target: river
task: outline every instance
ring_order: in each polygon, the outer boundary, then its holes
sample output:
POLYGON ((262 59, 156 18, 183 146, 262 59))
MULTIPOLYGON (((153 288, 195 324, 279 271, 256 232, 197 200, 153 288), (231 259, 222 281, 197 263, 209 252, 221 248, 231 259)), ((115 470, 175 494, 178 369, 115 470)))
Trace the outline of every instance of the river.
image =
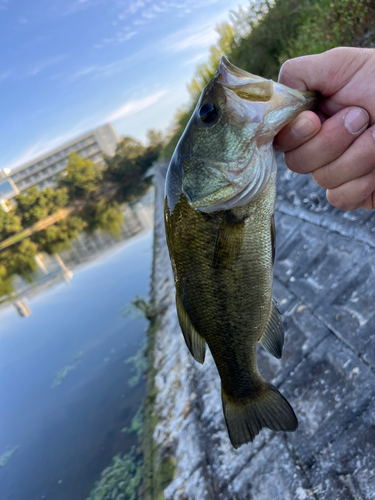
POLYGON ((0 313, 0 451, 3 456, 0 468, 0 500, 85 500, 104 467, 111 464, 113 455, 127 452, 138 442, 135 435, 120 431, 129 426, 144 397, 146 389, 144 379, 131 388, 127 382, 134 374, 133 363, 124 363, 128 358, 135 355, 145 341, 146 320, 142 318, 124 317, 120 310, 136 296, 148 294, 152 255, 152 231, 150 226, 138 231, 124 232, 120 242, 104 237, 101 244, 86 244, 84 258, 77 258, 84 252, 78 241, 71 251, 57 257, 59 273, 50 271, 52 259, 39 263, 43 271, 39 286, 24 290, 18 300, 2 306, 0 313), (4 452, 9 459, 4 461, 4 452))

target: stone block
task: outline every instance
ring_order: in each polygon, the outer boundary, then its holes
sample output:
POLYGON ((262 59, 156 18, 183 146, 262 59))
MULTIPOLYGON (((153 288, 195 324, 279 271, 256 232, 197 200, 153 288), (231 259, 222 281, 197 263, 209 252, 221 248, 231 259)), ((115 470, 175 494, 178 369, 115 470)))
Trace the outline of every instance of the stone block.
POLYGON ((368 254, 362 257, 356 265, 351 266, 349 272, 336 281, 323 300, 317 305, 316 310, 318 314, 322 317, 327 325, 354 350, 358 353, 363 353, 365 347, 371 340, 375 340, 375 289, 374 285, 375 277, 375 251, 371 250, 368 254))
POLYGON ((321 454, 312 468, 308 473, 315 486, 314 490, 319 500, 330 500, 334 499, 347 500, 375 500, 375 455, 374 451, 375 439, 375 402, 373 401, 363 415, 346 429, 336 441, 321 454))
POLYGON ((313 464, 317 456, 331 443, 366 409, 375 393, 375 376, 366 364, 362 361, 332 335, 324 339, 302 363, 295 370, 280 388, 284 395, 292 405, 299 420, 299 427, 295 433, 288 433, 287 438, 304 466, 309 467, 313 464))
POLYGON ((295 462, 291 456, 284 440, 282 436, 275 436, 246 466, 236 477, 229 486, 229 491, 236 500, 315 500, 314 495, 301 469, 295 462))

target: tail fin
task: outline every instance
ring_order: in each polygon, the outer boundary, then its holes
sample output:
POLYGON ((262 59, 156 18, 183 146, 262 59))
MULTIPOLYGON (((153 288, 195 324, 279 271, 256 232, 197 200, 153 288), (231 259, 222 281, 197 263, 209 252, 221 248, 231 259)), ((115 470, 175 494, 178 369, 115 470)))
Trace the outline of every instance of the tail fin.
POLYGON ((292 408, 288 402, 273 385, 264 382, 261 389, 252 396, 238 399, 229 396, 222 390, 222 395, 223 409, 228 431, 229 437, 234 448, 237 448, 246 443, 253 441, 256 435, 258 435, 261 429, 265 427, 275 431, 295 431, 298 426, 298 421, 292 408))

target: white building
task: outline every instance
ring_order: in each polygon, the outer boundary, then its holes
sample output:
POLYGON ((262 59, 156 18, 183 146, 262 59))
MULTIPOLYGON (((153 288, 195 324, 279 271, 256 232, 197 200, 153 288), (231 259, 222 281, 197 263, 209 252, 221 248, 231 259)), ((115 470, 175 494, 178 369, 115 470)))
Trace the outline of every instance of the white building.
POLYGON ((41 190, 47 187, 54 187, 60 175, 66 168, 69 155, 74 151, 86 159, 88 158, 101 167, 105 166, 103 155, 113 156, 114 155, 119 138, 115 130, 111 124, 107 124, 90 132, 84 134, 10 171, 7 169, 0 172, 0 178, 6 179, 0 182, 0 192, 5 191, 2 186, 7 187, 9 192, 9 185, 4 185, 10 178, 15 188, 7 199, 10 199, 20 192, 22 192, 31 187, 36 186, 41 190))

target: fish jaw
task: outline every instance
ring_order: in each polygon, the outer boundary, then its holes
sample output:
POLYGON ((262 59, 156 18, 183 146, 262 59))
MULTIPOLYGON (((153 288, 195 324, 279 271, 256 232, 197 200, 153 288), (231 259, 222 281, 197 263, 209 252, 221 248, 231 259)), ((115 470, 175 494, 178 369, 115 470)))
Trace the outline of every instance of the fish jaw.
POLYGON ((219 67, 216 76, 218 82, 229 91, 234 93, 244 102, 241 108, 237 103, 237 110, 233 109, 232 113, 243 114, 243 108, 245 108, 248 115, 254 121, 260 122, 261 125, 256 132, 258 138, 272 140, 279 131, 296 116, 301 112, 314 106, 317 101, 317 94, 313 92, 301 92, 295 89, 290 88, 282 84, 254 75, 234 66, 224 55, 220 61, 219 67))
POLYGON ((303 93, 297 90, 288 87, 278 83, 273 83, 273 95, 270 103, 272 107, 265 117, 265 126, 270 132, 270 138, 274 138, 277 133, 287 124, 293 120, 298 114, 305 110, 313 107, 317 100, 316 94, 312 92, 307 92, 303 93))

